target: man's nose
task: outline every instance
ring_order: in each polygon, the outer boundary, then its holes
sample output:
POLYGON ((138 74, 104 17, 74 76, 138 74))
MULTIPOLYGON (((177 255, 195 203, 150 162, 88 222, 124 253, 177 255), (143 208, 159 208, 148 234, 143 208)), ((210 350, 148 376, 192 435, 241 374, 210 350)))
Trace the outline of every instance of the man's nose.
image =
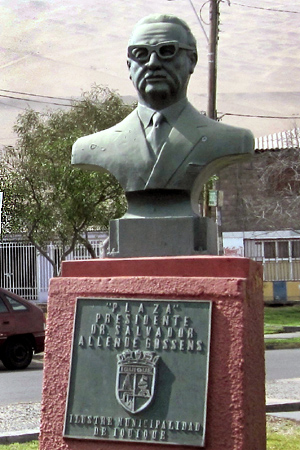
POLYGON ((148 67, 153 68, 160 67, 161 65, 161 61, 156 52, 153 51, 150 55, 149 59, 147 63, 148 67))

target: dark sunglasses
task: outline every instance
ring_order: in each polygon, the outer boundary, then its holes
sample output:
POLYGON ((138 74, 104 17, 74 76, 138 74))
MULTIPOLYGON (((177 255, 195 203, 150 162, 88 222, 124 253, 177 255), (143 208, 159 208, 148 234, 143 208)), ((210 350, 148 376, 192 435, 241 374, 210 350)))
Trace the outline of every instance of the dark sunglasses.
POLYGON ((167 41, 169 42, 164 42, 152 45, 149 44, 133 45, 128 46, 128 56, 129 58, 138 62, 145 62, 149 60, 151 53, 155 52, 158 57, 164 60, 173 59, 177 53, 179 49, 190 50, 195 50, 194 48, 187 45, 182 44, 176 41, 167 41))

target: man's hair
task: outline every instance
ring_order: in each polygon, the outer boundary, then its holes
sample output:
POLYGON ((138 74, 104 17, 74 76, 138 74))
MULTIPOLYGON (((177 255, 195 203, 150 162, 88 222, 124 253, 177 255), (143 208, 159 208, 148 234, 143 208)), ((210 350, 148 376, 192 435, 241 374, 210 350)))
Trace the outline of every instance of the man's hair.
MULTIPOLYGON (((181 19, 174 15, 166 14, 152 14, 145 17, 138 21, 134 27, 132 35, 136 29, 140 26, 145 24, 158 23, 169 23, 181 26, 186 31, 187 37, 187 44, 193 48, 197 57, 197 47, 196 40, 189 27, 185 21, 181 19)), ((129 44, 131 44, 132 37, 130 37, 129 44)))

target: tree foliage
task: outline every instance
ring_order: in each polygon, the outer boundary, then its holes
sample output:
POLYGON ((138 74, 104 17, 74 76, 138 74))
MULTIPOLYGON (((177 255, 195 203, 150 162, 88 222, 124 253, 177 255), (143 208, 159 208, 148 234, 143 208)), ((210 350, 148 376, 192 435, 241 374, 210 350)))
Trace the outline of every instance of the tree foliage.
POLYGON ((133 106, 126 105, 118 95, 106 88, 94 86, 90 92, 84 93, 79 100, 74 100, 69 110, 48 110, 42 113, 29 109, 18 116, 14 129, 17 136, 16 146, 6 148, 0 169, 0 191, 4 192, 2 220, 2 233, 23 234, 49 260, 57 274, 57 264, 48 253, 47 246, 50 242, 56 242, 62 250, 60 260, 64 260, 79 241, 92 253, 86 234, 91 226, 106 230, 110 219, 120 217, 126 208, 126 202, 121 187, 111 175, 83 171, 72 167, 70 163, 72 145, 78 137, 108 128, 120 121, 132 111, 133 106))

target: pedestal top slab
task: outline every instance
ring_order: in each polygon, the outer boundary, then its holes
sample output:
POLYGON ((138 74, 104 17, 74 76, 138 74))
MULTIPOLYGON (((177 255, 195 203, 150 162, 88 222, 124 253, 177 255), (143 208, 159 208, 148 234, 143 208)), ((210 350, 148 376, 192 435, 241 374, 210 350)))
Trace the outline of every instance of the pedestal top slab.
POLYGON ((257 263, 247 258, 219 256, 212 256, 207 256, 158 257, 110 259, 96 259, 76 261, 65 261, 62 265, 62 277, 103 277, 158 276, 175 277, 173 276, 188 277, 208 277, 241 278, 248 278, 250 274, 257 270, 257 263))

